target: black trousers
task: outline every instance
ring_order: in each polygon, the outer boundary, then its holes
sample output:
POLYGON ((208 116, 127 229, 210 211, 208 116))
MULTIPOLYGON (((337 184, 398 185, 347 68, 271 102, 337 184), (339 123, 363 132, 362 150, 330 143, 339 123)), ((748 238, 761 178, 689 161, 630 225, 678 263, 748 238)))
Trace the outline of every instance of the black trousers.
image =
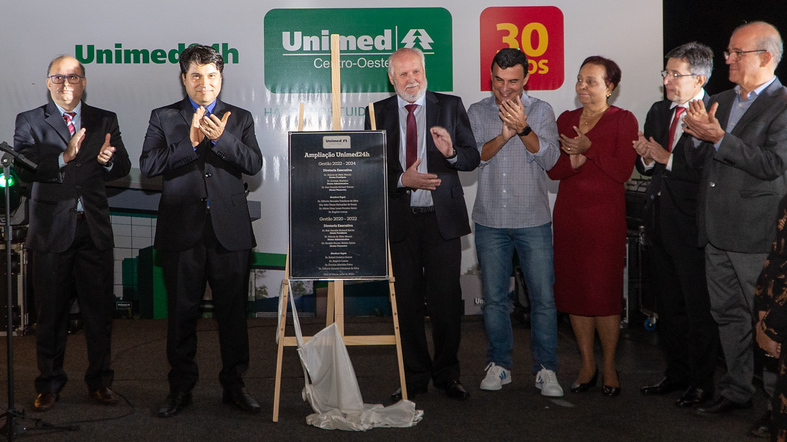
POLYGON ((659 239, 650 243, 648 249, 653 286, 656 290, 657 310, 659 317, 659 335, 667 360, 666 377, 700 388, 708 392, 714 392, 714 375, 720 344, 717 325, 710 312, 710 303, 705 272, 704 249, 693 247, 682 248, 679 253, 669 253, 659 239))
POLYGON ((218 376, 224 389, 243 388, 242 374, 247 370, 249 362, 249 349, 247 325, 248 288, 250 264, 250 250, 230 251, 223 248, 216 239, 209 216, 203 237, 195 246, 187 250, 161 252, 164 281, 168 296, 168 318, 167 357, 171 367, 168 377, 171 391, 188 392, 194 387, 199 377, 198 368, 194 359, 197 348, 196 324, 199 317, 200 303, 204 295, 207 281, 211 286, 214 308, 214 316, 218 323, 222 368, 218 376))
POLYGON ((77 221, 74 243, 63 253, 48 253, 44 251, 34 251, 32 258, 32 271, 37 313, 36 334, 37 361, 40 374, 34 382, 37 393, 58 393, 67 382, 67 375, 63 369, 70 310, 74 295, 78 300, 83 320, 88 354, 88 366, 84 378, 89 390, 93 391, 105 386, 111 386, 114 374, 110 367, 112 318, 114 307, 113 280, 113 250, 96 250, 91 238, 87 223, 83 218, 77 221))
POLYGON ((421 388, 427 386, 431 377, 437 388, 453 380, 459 380, 460 372, 458 354, 461 337, 461 321, 463 309, 459 279, 461 262, 461 243, 459 238, 444 240, 440 234, 435 213, 416 214, 405 241, 391 243, 392 263, 395 280, 396 298, 407 388, 421 388), (434 358, 430 357, 425 330, 425 314, 429 315, 432 324, 434 351, 434 358))

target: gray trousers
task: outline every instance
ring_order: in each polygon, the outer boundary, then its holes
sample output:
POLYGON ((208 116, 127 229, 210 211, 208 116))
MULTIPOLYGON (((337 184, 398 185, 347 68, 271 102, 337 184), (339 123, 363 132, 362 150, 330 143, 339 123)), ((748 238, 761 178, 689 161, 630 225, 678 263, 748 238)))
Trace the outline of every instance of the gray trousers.
MULTIPOLYGON (((728 372, 720 378, 717 388, 722 396, 735 402, 743 403, 751 399, 756 393, 753 383, 754 369, 754 313, 755 284, 763 268, 767 253, 740 253, 721 250, 709 244, 705 247, 706 272, 712 315, 719 327, 719 334, 728 372)), ((775 376, 765 376, 766 391, 773 392, 773 385, 767 385, 770 381, 775 380, 775 376)))

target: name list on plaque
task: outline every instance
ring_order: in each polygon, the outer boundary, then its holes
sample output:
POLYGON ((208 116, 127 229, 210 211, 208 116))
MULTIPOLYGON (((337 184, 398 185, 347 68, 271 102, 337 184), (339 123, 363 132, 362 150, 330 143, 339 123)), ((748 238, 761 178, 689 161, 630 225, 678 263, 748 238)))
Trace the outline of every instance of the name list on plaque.
POLYGON ((375 131, 343 132, 291 132, 290 137, 290 273, 292 278, 313 279, 374 279, 388 277, 387 244, 387 210, 385 138, 382 132, 375 131))

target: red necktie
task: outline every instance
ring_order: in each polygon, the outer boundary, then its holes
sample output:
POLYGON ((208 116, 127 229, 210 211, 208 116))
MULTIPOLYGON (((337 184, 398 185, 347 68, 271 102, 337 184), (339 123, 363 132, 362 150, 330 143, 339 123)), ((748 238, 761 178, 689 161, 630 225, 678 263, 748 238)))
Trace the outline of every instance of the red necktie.
POLYGON ((676 107, 674 116, 671 123, 669 130, 668 143, 668 151, 672 152, 673 148, 674 138, 678 124, 679 124, 681 115, 686 109, 683 107, 676 107))
POLYGON ((73 117, 77 114, 74 112, 66 112, 62 115, 72 136, 74 135, 76 131, 73 122, 73 117))
POLYGON ((414 112, 417 107, 417 104, 410 104, 405 106, 408 112, 406 124, 406 169, 409 169, 412 164, 416 161, 417 155, 417 127, 414 112))

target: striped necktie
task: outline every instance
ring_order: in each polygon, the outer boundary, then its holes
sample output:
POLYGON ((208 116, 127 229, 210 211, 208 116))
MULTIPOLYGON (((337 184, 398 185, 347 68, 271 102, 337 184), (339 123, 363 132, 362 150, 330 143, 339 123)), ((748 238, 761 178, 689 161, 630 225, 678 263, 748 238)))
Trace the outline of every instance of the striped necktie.
POLYGON ((65 112, 64 114, 63 112, 63 117, 72 136, 74 135, 76 131, 73 122, 73 117, 77 115, 76 114, 75 112, 65 112))

